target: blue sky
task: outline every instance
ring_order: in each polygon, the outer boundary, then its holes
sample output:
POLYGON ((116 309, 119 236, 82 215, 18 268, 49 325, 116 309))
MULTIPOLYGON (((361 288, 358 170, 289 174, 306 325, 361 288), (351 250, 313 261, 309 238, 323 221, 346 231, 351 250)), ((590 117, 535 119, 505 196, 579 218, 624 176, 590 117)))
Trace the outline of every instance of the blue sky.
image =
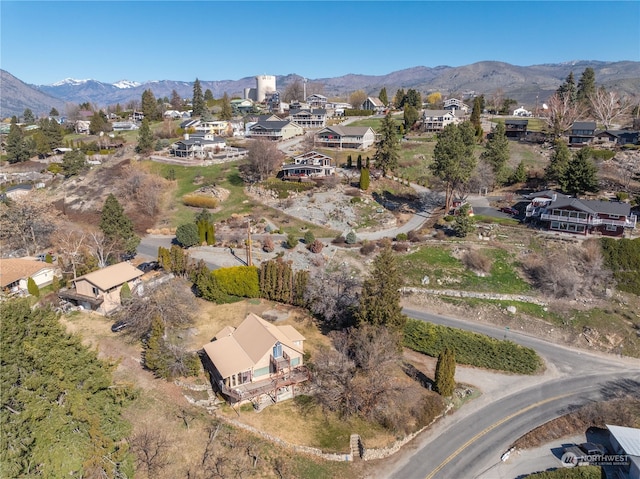
POLYGON ((351 73, 379 75, 414 66, 465 65, 485 60, 495 60, 523 66, 579 60, 640 61, 640 1, 480 1, 458 2, 415 1, 403 2, 373 1, 314 1, 308 2, 190 1, 14 1, 0 0, 0 67, 26 83, 50 84, 68 77, 113 82, 124 79, 142 82, 149 80, 233 80, 259 74, 284 75, 294 73, 313 79, 339 76, 351 73))

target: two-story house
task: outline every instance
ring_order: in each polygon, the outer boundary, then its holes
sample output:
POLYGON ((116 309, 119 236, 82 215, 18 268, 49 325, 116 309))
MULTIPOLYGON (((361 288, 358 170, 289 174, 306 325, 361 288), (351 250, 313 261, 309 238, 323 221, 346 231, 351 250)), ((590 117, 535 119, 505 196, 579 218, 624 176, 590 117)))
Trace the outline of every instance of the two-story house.
POLYGON ((211 133, 198 132, 194 133, 185 133, 183 139, 172 144, 170 148, 170 153, 174 156, 182 158, 206 158, 212 154, 217 153, 226 149, 226 142, 224 138, 215 136, 211 133))
POLYGON ((333 158, 315 151, 311 151, 294 157, 294 163, 284 165, 281 170, 284 179, 295 179, 299 180, 312 177, 323 177, 335 175, 335 166, 332 165, 333 158))
POLYGON ((518 139, 524 138, 527 134, 528 120, 524 119, 505 119, 505 135, 507 138, 518 139))
POLYGON ((589 200, 574 198, 557 194, 551 196, 551 202, 543 195, 532 198, 532 202, 536 202, 538 206, 527 207, 526 217, 537 218, 552 231, 565 232, 584 235, 591 234, 599 234, 607 236, 622 237, 626 231, 635 228, 637 221, 636 215, 631 214, 631 206, 627 203, 612 201, 589 200))
POLYGON ((316 133, 314 137, 314 145, 325 147, 357 149, 365 149, 374 144, 376 137, 375 131, 370 127, 354 127, 337 125, 323 128, 316 133))
POLYGON ((459 110, 465 114, 469 112, 469 106, 462 101, 455 98, 445 99, 443 108, 446 110, 459 110))
POLYGON ((226 327, 217 334, 214 340, 204 346, 205 358, 205 366, 209 372, 213 386, 231 403, 238 403, 259 398, 264 395, 269 396, 274 403, 294 396, 297 385, 309 379, 309 373, 303 363, 304 347, 304 337, 291 325, 277 326, 250 312, 245 319, 237 328, 226 327))
POLYGON ((595 137, 596 123, 591 121, 582 121, 578 122, 574 122, 568 134, 569 140, 569 146, 576 146, 580 147, 585 146, 593 142, 595 137))
POLYGON ((326 126, 327 113, 325 109, 319 108, 304 108, 300 109, 290 109, 288 119, 289 120, 304 128, 320 128, 326 126))
POLYGON ((424 110, 422 117, 422 129, 426 132, 441 132, 448 124, 458 124, 461 120, 455 116, 455 111, 447 110, 424 110))
POLYGON ((312 108, 320 108, 324 109, 327 105, 328 99, 326 96, 319 94, 310 94, 304 101, 312 108))
POLYGON ((282 140, 286 140, 298 136, 303 135, 304 131, 303 127, 289 120, 282 120, 277 117, 273 116, 266 119, 259 119, 258 121, 248 125, 245 136, 248 138, 259 139, 265 139, 277 141, 282 140))

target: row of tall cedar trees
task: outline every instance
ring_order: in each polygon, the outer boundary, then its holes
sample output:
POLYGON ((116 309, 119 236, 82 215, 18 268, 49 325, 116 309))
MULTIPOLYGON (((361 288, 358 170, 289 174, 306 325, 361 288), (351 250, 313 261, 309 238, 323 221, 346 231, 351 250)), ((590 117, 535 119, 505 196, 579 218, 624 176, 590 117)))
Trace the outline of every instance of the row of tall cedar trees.
POLYGON ((198 295, 207 300, 219 303, 227 302, 233 297, 255 298, 260 297, 270 300, 298 306, 304 306, 304 293, 308 279, 308 271, 298 271, 294 272, 290 264, 280 259, 263 262, 260 268, 253 266, 237 266, 210 270, 203 261, 195 263, 184 250, 177 245, 173 245, 170 249, 159 247, 158 260, 162 268, 178 276, 189 277, 197 288, 198 295))

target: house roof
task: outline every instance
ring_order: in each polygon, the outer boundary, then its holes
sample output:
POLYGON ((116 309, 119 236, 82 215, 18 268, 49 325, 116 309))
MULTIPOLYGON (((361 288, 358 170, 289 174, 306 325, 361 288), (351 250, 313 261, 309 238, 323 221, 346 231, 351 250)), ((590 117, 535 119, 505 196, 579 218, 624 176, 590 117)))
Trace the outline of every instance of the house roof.
POLYGON ((369 130, 374 131, 369 127, 357 127, 343 126, 337 125, 335 126, 327 127, 320 131, 319 133, 326 131, 330 131, 342 137, 357 136, 364 136, 369 130))
POLYGON ((595 130, 596 128, 596 122, 584 121, 582 122, 574 122, 572 126, 572 130, 595 130))
POLYGON ((505 125, 520 125, 527 126, 528 124, 528 120, 524 119, 516 119, 518 120, 510 119, 505 119, 505 125))
POLYGON ((30 277, 45 269, 55 269, 55 267, 50 264, 41 261, 19 258, 9 258, 7 259, 0 259, 0 287, 5 287, 21 279, 25 279, 30 277))
POLYGON ((314 150, 302 154, 294 156, 294 160, 326 160, 333 161, 333 158, 327 155, 318 152, 314 150))
POLYGON ((630 212, 630 204, 612 201, 590 200, 584 200, 576 198, 564 197, 566 198, 559 198, 548 205, 548 209, 555 209, 553 208, 561 209, 571 207, 584 211, 591 214, 597 214, 599 213, 623 216, 629 216, 630 212))
MULTIPOLYGON (((293 125, 293 123, 289 121, 285 120, 275 121, 270 120, 264 121, 265 120, 260 120, 250 127, 249 126, 249 130, 259 129, 271 131, 276 131, 280 130, 289 125, 293 125)), ((295 125, 297 127, 299 126, 295 125)))
POLYGON ((138 278, 144 274, 142 271, 127 262, 121 262, 84 275, 77 278, 73 281, 85 280, 96 286, 102 291, 106 291, 114 287, 121 285, 125 282, 138 278))
POLYGON ((377 107, 383 107, 385 106, 383 102, 377 97, 369 97, 364 101, 366 102, 367 100, 377 107))
POLYGON ((547 198, 552 199, 555 194, 557 198, 568 198, 570 197, 554 190, 544 190, 536 192, 526 195, 527 200, 528 199, 541 198, 547 198))
POLYGON ((268 353, 278 341, 294 351, 302 352, 301 347, 295 345, 293 341, 301 341, 305 339, 302 335, 291 326, 276 326, 266 321, 253 313, 249 313, 243 322, 233 331, 229 335, 229 328, 224 329, 216 335, 218 339, 204 346, 205 351, 217 369, 223 377, 228 377, 232 374, 250 369, 268 353))
POLYGON ((634 456, 640 456, 640 429, 628 427, 611 425, 606 424, 606 426, 610 432, 616 439, 617 441, 624 450, 626 454, 634 456))
POLYGON ((448 115, 455 116, 455 115, 454 111, 441 109, 436 109, 438 110, 424 110, 423 117, 438 117, 448 115))
POLYGON ((301 108, 297 109, 291 109, 289 112, 290 116, 296 115, 303 112, 314 115, 326 115, 326 109, 318 108, 301 108))

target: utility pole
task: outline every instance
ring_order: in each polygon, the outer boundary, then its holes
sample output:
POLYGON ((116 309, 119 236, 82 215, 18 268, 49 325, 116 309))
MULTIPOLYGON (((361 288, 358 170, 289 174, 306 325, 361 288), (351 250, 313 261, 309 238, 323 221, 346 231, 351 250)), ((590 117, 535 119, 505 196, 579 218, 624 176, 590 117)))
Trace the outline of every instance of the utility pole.
POLYGON ((247 223, 247 233, 248 237, 247 244, 247 253, 246 260, 247 266, 252 266, 252 251, 251 230, 251 226, 250 219, 247 223))

